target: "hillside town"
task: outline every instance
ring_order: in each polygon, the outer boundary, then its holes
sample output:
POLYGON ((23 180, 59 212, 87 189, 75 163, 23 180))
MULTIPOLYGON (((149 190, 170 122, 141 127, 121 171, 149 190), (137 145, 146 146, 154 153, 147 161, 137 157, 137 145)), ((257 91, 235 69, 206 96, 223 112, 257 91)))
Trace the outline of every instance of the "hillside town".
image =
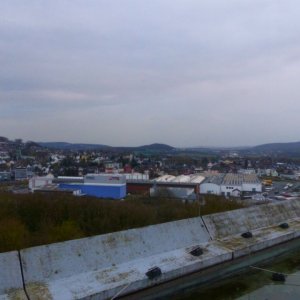
POLYGON ((300 186, 297 182, 300 174, 300 164, 296 159, 270 156, 246 156, 238 151, 226 150, 202 153, 201 151, 188 152, 184 149, 178 149, 168 146, 155 148, 155 145, 145 146, 141 149, 118 149, 114 148, 77 150, 73 149, 55 149, 46 147, 32 141, 24 142, 20 139, 12 141, 4 137, 0 137, 0 182, 14 182, 29 181, 28 187, 22 189, 17 185, 11 189, 16 192, 53 191, 69 191, 77 195, 88 195, 103 198, 124 199, 127 194, 144 193, 154 196, 164 194, 174 198, 191 201, 198 200, 200 195, 209 194, 245 199, 252 199, 256 203, 263 201, 278 201, 299 197, 300 186), (115 184, 118 192, 104 192, 105 183, 111 185, 115 184), (94 185, 92 191, 88 190, 89 183, 94 185), (99 190, 95 192, 95 185, 98 185, 99 190), (88 178, 93 178, 91 183, 88 178))

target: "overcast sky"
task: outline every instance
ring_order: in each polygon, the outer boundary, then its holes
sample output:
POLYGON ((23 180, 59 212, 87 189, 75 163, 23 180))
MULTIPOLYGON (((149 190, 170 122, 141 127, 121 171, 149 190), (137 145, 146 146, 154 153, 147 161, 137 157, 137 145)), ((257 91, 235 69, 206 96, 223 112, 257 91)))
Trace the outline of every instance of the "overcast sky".
POLYGON ((160 142, 176 146, 220 146, 253 145, 277 141, 300 141, 300 1, 216 0, 70 0, 32 1, 1 0, 0 17, 0 135, 15 139, 42 141, 62 141, 106 144, 116 146, 132 146, 160 142))

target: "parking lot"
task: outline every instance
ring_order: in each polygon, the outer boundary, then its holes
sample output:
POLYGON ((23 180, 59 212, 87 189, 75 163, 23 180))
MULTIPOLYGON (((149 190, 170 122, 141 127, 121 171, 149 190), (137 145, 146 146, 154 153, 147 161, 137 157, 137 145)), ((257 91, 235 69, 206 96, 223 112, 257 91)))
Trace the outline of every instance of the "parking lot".
POLYGON ((300 182, 298 181, 274 181, 272 185, 273 186, 263 186, 263 195, 269 200, 277 201, 280 200, 284 200, 294 198, 300 198, 300 182))

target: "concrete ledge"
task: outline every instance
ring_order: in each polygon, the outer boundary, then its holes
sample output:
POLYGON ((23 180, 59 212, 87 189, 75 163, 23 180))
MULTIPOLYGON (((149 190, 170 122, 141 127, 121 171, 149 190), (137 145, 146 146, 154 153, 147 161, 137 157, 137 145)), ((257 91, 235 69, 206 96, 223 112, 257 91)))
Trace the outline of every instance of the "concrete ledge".
POLYGON ((159 284, 185 275, 232 259, 231 252, 210 244, 201 245, 204 252, 201 256, 196 257, 189 254, 191 247, 176 250, 148 257, 144 259, 140 259, 99 270, 78 274, 59 280, 50 281, 46 283, 38 282, 32 282, 25 286, 31 299, 108 299, 114 296, 124 288, 123 294, 127 294, 159 284), (150 267, 159 266, 162 272, 161 276, 153 280, 148 279, 145 274, 150 267))
POLYGON ((240 234, 224 238, 224 239, 214 241, 213 243, 217 245, 221 245, 233 251, 233 259, 243 256, 252 254, 263 249, 271 247, 275 245, 280 244, 292 239, 296 238, 296 233, 294 229, 290 229, 286 230, 278 228, 278 226, 273 226, 275 227, 266 228, 252 231, 253 237, 247 239, 243 238, 240 234))
POLYGON ((296 239, 279 245, 257 252, 250 256, 245 256, 199 271, 186 276, 175 279, 147 289, 145 289, 130 295, 122 297, 123 300, 147 300, 168 299, 172 299, 173 295, 180 294, 187 289, 191 290, 195 288, 199 289, 201 287, 207 287, 216 282, 224 280, 233 276, 244 274, 249 272, 249 266, 260 266, 264 268, 265 264, 269 264, 275 260, 285 257, 289 257, 290 253, 295 251, 299 252, 300 246, 300 239, 296 239))
MULTIPOLYGON (((119 293, 123 295, 152 287, 192 273, 208 269, 249 255, 249 259, 254 254, 268 248, 300 237, 300 205, 298 201, 292 200, 280 203, 258 206, 222 213, 150 226, 81 239, 21 250, 20 254, 25 287, 30 299, 95 299, 99 300, 111 298, 119 293), (156 266, 162 270, 161 276, 151 280, 145 274, 149 269, 156 266), (194 246, 200 246, 203 250, 203 254, 199 256, 194 256, 189 253, 194 246), (254 237, 247 239, 241 237, 241 233, 251 231, 254 237), (290 227, 284 230, 277 225, 286 221, 290 227)), ((16 251, 10 264, 18 262, 20 268, 16 251)), ((11 299, 0 296, 0 300, 11 299)))
POLYGON ((2 253, 0 255, 0 300, 12 300, 16 299, 21 300, 28 300, 23 289, 23 283, 19 259, 17 250, 12 252, 2 253))
POLYGON ((300 204, 298 200, 288 200, 283 202, 272 204, 266 204, 237 210, 214 214, 203 216, 203 220, 210 234, 213 239, 223 239, 229 236, 233 236, 244 232, 251 231, 261 228, 265 228, 277 225, 282 222, 286 222, 294 220, 300 217, 300 204))
POLYGON ((289 200, 288 201, 272 204, 263 205, 221 213, 204 216, 203 219, 211 235, 215 241, 216 245, 222 245, 233 251, 233 258, 249 255, 257 251, 291 240, 300 236, 300 223, 298 215, 300 212, 300 205, 298 200, 289 200), (252 231, 253 237, 248 239, 241 237, 241 234, 248 231, 252 231), (287 222, 291 226, 287 229, 283 229, 279 227, 279 223, 287 222))
MULTIPOLYGON (((183 220, 103 235, 60 243, 26 249, 20 251, 26 288, 30 298, 47 299, 83 299, 97 295, 98 300, 102 291, 107 294, 111 289, 114 294, 114 287, 119 288, 132 281, 144 281, 146 271, 157 263, 161 264, 171 260, 173 256, 173 251, 184 248, 209 242, 210 238, 201 218, 192 218, 183 220), (140 269, 139 265, 144 267, 140 269)), ((172 264, 176 270, 178 264, 178 256, 174 257, 172 264)), ((136 282, 132 287, 133 289, 140 285, 136 282)), ((149 284, 148 278, 143 284, 149 284)))

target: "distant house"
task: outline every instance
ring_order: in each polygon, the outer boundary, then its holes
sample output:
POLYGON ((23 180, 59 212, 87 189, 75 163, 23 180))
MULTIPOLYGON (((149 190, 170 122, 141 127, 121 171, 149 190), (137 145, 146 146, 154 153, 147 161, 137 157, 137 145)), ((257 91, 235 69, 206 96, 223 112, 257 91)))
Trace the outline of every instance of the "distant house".
POLYGON ((237 188, 236 188, 232 190, 231 195, 231 196, 236 197, 240 197, 241 195, 241 190, 237 188))
POLYGON ((28 166, 27 168, 23 167, 15 168, 13 171, 13 173, 15 180, 25 180, 30 178, 34 176, 34 172, 32 171, 32 167, 28 166))
POLYGON ((11 180, 11 172, 0 172, 0 181, 7 181, 11 180))
POLYGON ((14 171, 14 176, 15 180, 24 180, 28 178, 27 172, 27 168, 16 168, 14 171))

